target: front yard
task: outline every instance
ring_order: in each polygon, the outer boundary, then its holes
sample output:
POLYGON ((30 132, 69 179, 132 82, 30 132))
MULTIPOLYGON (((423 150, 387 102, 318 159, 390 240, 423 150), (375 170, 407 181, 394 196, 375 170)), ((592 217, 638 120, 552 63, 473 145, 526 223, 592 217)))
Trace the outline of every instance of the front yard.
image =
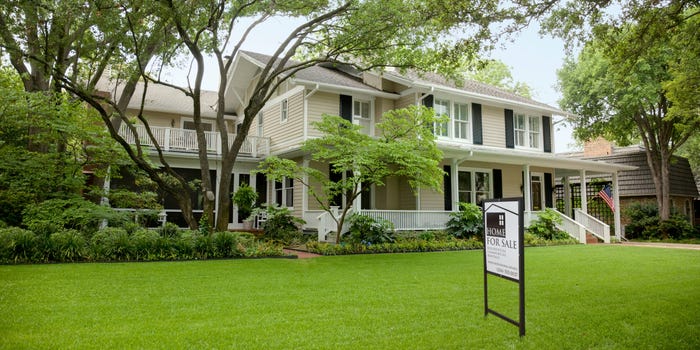
MULTIPOLYGON (((529 349, 558 348, 580 349, 601 348, 623 349, 638 348, 700 349, 700 251, 628 247, 619 245, 577 246, 526 248, 526 287, 527 335, 520 340, 517 328, 495 317, 483 317, 483 251, 338 256, 299 260, 279 259, 133 263, 104 263, 0 266, 0 349, 89 348, 121 348, 356 349, 361 348, 390 349, 520 348, 529 349)), ((516 299, 514 283, 493 279, 492 306, 511 314, 516 299)))

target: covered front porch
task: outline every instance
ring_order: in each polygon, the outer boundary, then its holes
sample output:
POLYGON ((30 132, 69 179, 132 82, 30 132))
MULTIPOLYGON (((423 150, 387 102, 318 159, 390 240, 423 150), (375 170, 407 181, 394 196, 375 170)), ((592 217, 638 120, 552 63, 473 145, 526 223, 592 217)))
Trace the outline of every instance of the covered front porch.
MULTIPOLYGON (((385 219, 393 223, 396 230, 435 230, 444 229, 451 213, 458 210, 460 201, 481 205, 486 198, 524 197, 525 226, 546 208, 555 209, 555 179, 566 184, 571 176, 583 178, 605 176, 611 176, 615 207, 619 209, 619 196, 616 190, 619 170, 630 170, 629 166, 611 164, 595 161, 566 158, 550 154, 516 150, 491 149, 482 146, 467 150, 447 150, 442 166, 445 173, 442 193, 430 190, 422 189, 414 193, 401 181, 387 181, 385 188, 375 188, 364 196, 371 196, 370 200, 359 198, 353 206, 353 211, 370 217, 385 219)), ((607 243, 614 238, 621 239, 620 210, 614 212, 614 232, 610 233, 610 227, 587 213, 587 197, 582 195, 579 208, 575 208, 570 195, 565 195, 564 213, 574 213, 573 217, 558 211, 563 221, 559 228, 582 243, 586 243, 588 233, 607 243)), ((318 229, 320 241, 337 229, 330 213, 304 208, 303 215, 309 229, 318 229)), ((586 193, 585 184, 581 192, 586 193)))

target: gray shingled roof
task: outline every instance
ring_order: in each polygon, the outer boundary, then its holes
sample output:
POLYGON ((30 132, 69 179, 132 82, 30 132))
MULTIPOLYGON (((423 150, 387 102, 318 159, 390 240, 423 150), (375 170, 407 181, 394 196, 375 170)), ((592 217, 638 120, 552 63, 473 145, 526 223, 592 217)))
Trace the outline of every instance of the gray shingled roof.
MULTIPOLYGON (((440 75, 435 73, 425 73, 410 71, 403 75, 414 81, 441 85, 471 93, 507 100, 518 103, 528 104, 548 109, 560 110, 558 108, 519 95, 491 85, 471 80, 466 80, 459 82, 451 79, 447 79, 440 75)), ((563 115, 567 113, 563 111, 560 111, 563 115)))
MULTIPOLYGON (((357 89, 367 90, 369 92, 378 92, 382 91, 371 86, 364 84, 361 79, 345 72, 339 70, 316 65, 302 70, 296 73, 293 78, 300 80, 304 80, 317 83, 334 85, 339 86, 357 89)), ((240 52, 263 64, 267 64, 272 58, 271 56, 248 51, 242 51, 240 52)), ((293 65, 297 61, 290 61, 287 66, 293 65)))
MULTIPOLYGON (((624 197, 629 196, 654 196, 656 192, 651 172, 647 163, 645 151, 638 148, 635 150, 626 150, 617 154, 607 156, 593 157, 587 159, 592 159, 601 160, 610 163, 629 165, 638 167, 636 170, 624 171, 620 171, 618 179, 618 184, 620 188, 620 195, 624 197)), ((688 160, 682 157, 674 156, 671 166, 670 173, 670 195, 675 196, 681 196, 698 197, 698 192, 688 160)))
MULTIPOLYGON (((411 71, 402 74, 387 71, 383 73, 388 77, 393 76, 400 79, 413 81, 425 85, 440 85, 445 87, 464 91, 466 93, 470 93, 492 98, 509 101, 515 104, 526 104, 558 112, 563 115, 567 113, 555 107, 516 94, 490 85, 470 80, 466 80, 459 85, 453 80, 449 80, 435 73, 426 73, 411 71)), ((295 74, 294 78, 307 81, 366 90, 374 92, 381 91, 362 82, 360 71, 345 67, 333 68, 316 65, 300 71, 295 74)), ((271 56, 253 52, 245 51, 240 52, 265 65, 271 58, 271 56)))

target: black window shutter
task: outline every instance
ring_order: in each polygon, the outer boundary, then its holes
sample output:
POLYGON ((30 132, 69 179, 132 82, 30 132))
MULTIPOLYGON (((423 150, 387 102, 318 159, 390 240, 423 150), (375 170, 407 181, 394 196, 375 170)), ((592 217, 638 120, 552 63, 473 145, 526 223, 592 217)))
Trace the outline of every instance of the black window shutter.
POLYGON ((513 110, 505 109, 505 126, 506 144, 506 148, 514 148, 515 144, 514 143, 515 137, 514 133, 514 129, 513 110))
POLYGON ((553 208, 553 200, 552 196, 553 190, 553 181, 552 174, 550 173, 545 173, 544 175, 544 179, 545 201, 545 207, 549 208, 553 208))
POLYGON ((432 108, 434 105, 434 96, 432 95, 428 95, 423 98, 423 104, 425 107, 432 108))
POLYGON ((497 199, 503 197, 502 180, 502 173, 501 169, 493 169, 493 177, 494 191, 494 195, 493 197, 497 199))
POLYGON ((348 121, 352 122, 352 96, 346 95, 340 95, 340 103, 339 116, 348 121))
POLYGON ((543 144, 544 152, 552 153, 551 136, 551 117, 547 116, 542 116, 543 144))
MULTIPOLYGON (((329 164, 329 172, 328 177, 329 181, 334 182, 338 182, 342 181, 343 177, 342 173, 336 172, 333 169, 333 165, 329 164)), ((329 205, 332 206, 338 206, 342 208, 343 207, 342 198, 343 200, 342 194, 338 194, 331 198, 330 197, 329 205)))
POLYGON ((479 145, 483 145, 482 121, 482 113, 481 104, 472 103, 473 137, 473 144, 479 145))
POLYGON ((443 168, 445 173, 443 178, 444 192, 444 206, 446 211, 452 211, 452 187, 451 178, 451 166, 445 165, 443 168))

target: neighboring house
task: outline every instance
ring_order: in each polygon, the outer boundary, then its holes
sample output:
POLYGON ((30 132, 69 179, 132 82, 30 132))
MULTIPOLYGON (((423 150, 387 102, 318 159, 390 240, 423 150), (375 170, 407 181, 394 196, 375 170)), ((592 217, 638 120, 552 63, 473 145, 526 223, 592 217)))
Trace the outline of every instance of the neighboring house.
MULTIPOLYGON (((445 154, 441 166, 445 172, 443 193, 421 188, 415 195, 406 181, 399 178, 388 179, 385 186, 372 188, 354 203, 354 208, 364 214, 387 218, 399 229, 443 229, 451 211, 457 210, 459 202, 481 203, 486 198, 525 197, 526 222, 534 213, 554 205, 554 179, 583 175, 609 175, 615 177, 618 172, 632 167, 596 161, 566 158, 554 154, 553 115, 567 114, 557 108, 484 84, 468 81, 458 85, 433 74, 401 74, 394 72, 360 72, 347 67, 319 65, 298 72, 281 85, 259 114, 250 130, 247 152, 236 163, 233 180, 234 189, 242 182, 247 182, 259 192, 263 201, 289 207, 294 214, 306 220, 308 229, 319 229, 321 239, 326 230, 327 217, 302 186, 294 181, 269 182, 261 175, 250 175, 260 160, 269 155, 277 155, 328 172, 330 165, 310 163, 310 156, 300 149, 305 140, 320 136, 311 124, 325 114, 338 115, 363 127, 364 132, 374 136, 375 126, 384 112, 421 103, 450 118, 448 123, 436 125, 437 143, 445 154)), ((226 112, 231 127, 239 123, 258 72, 271 58, 265 55, 241 51, 234 59, 227 83, 226 98, 226 112)), ((183 106, 180 110, 157 111, 148 117, 157 125, 162 125, 163 138, 174 134, 193 139, 185 123, 192 108, 183 106)), ((182 169, 190 169, 196 178, 197 157, 188 146, 173 147, 172 140, 166 156, 182 169)), ((570 233, 580 238, 585 230, 569 219, 567 223, 570 233)), ((217 135, 211 134, 212 169, 216 169, 217 135)), ((229 228, 239 228, 241 218, 237 218, 235 212, 229 228)), ((166 201, 166 208, 173 213, 178 210, 166 201)), ((602 236, 600 230, 588 229, 602 236)), ((211 122, 212 131, 217 126, 211 122)))
MULTIPOLYGON (((637 169, 621 171, 618 176, 618 187, 622 217, 621 224, 625 225, 629 222, 625 215, 625 209, 634 203, 649 203, 656 204, 656 190, 651 172, 649 168, 644 148, 640 146, 622 147, 615 147, 610 141, 600 138, 586 143, 583 152, 566 154, 566 156, 582 159, 603 161, 609 163, 633 166, 637 169)), ((670 171, 670 199, 672 211, 686 216, 690 222, 694 222, 696 207, 695 200, 699 197, 697 185, 687 159, 679 156, 673 156, 670 171)), ((608 223, 612 223, 612 212, 601 206, 604 210, 595 210, 589 206, 589 212, 603 221, 608 223)), ((597 185, 592 194, 589 190, 589 198, 594 197, 600 187, 611 181, 611 176, 599 176, 594 179, 597 185)), ((573 179, 570 185, 574 188, 580 185, 578 179, 573 179)), ((587 179, 590 188, 592 178, 587 179)))

